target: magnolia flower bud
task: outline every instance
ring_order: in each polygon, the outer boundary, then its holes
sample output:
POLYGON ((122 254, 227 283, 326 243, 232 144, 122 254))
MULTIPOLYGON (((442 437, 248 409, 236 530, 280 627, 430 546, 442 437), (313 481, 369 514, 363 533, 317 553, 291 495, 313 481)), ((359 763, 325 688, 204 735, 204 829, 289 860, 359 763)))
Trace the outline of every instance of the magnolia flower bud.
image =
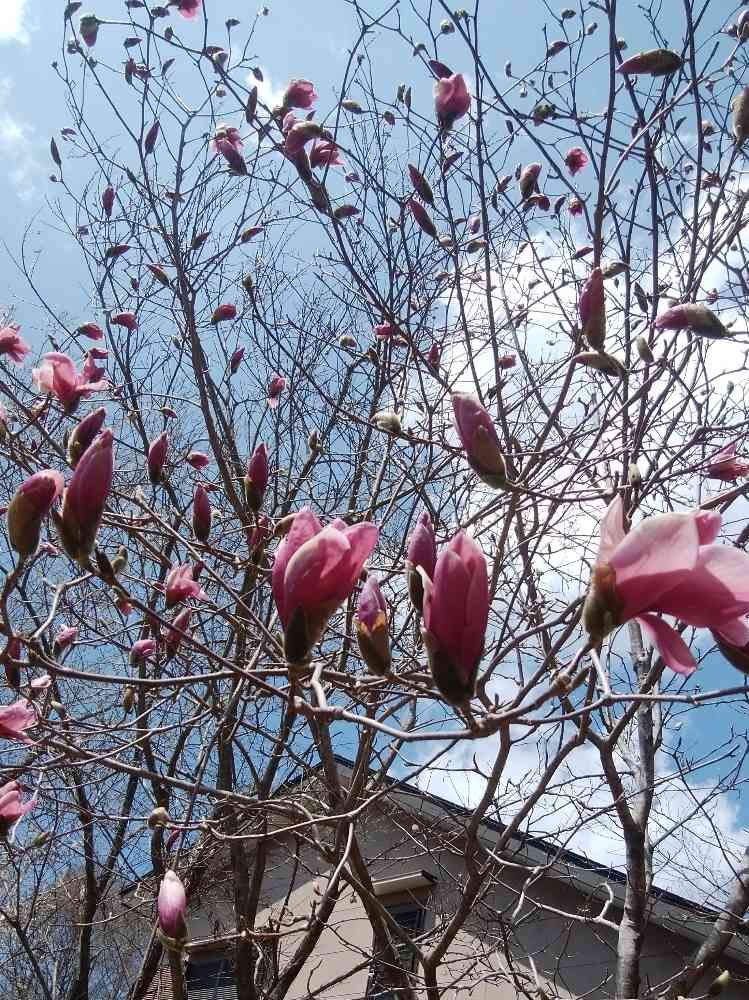
POLYGON ((387 607, 378 583, 373 576, 369 576, 361 592, 355 617, 358 643, 363 659, 371 671, 378 676, 384 676, 389 672, 391 664, 390 644, 387 617, 387 607))
POLYGON ((639 336, 636 341, 636 348, 639 356, 642 361, 647 364, 654 364, 655 358, 644 336, 639 336))
POLYGON ((255 449, 248 463, 246 474, 244 478, 244 490, 248 507, 255 512, 259 511, 262 505, 269 479, 269 470, 267 450, 265 444, 260 444, 255 449))
POLYGON ((495 426, 488 412, 475 397, 465 393, 455 393, 452 397, 455 427, 469 463, 474 470, 485 483, 495 489, 505 489, 508 483, 505 464, 495 426))
POLYGON ((149 815, 148 820, 148 826, 153 829, 159 826, 166 826, 170 824, 172 820, 166 808, 162 806, 158 806, 153 809, 149 815))
POLYGON ((22 484, 10 502, 7 511, 7 521, 10 544, 21 557, 26 557, 32 554, 38 546, 42 522, 63 489, 64 481, 61 474, 52 470, 44 470, 34 474, 22 484))
POLYGON ((582 352, 573 357, 573 362, 605 373, 620 378, 624 376, 625 370, 622 364, 613 356, 605 353, 597 352, 582 352))
POLYGON ((163 935, 171 941, 180 944, 184 941, 187 933, 185 918, 187 903, 185 890, 181 881, 175 872, 171 870, 167 870, 161 883, 159 891, 157 904, 159 927, 163 935))
POLYGON ((628 469, 628 479, 631 486, 636 488, 642 484, 642 475, 638 466, 636 463, 630 463, 628 469))
POLYGON ((135 702, 136 690, 131 686, 127 686, 123 691, 122 704, 123 710, 127 715, 131 712, 135 702))
POLYGON ((631 57, 623 62, 618 68, 616 72, 624 74, 643 74, 657 77, 670 75, 678 71, 683 66, 683 60, 676 52, 663 48, 645 51, 631 57))
POLYGON ((373 415, 373 421, 378 428, 384 431, 394 434, 400 434, 402 430, 400 417, 393 411, 379 411, 373 415))
POLYGON ((732 100, 731 105, 733 128, 736 145, 740 147, 749 135, 749 87, 744 87, 740 93, 732 100))

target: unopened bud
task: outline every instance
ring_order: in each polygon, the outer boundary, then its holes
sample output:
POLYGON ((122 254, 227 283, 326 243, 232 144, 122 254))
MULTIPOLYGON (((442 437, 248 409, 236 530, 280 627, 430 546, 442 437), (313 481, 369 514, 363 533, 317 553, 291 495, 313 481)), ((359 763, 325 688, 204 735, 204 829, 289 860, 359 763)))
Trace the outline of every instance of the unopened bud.
POLYGON ((148 818, 148 825, 152 830, 158 826, 166 826, 172 822, 171 818, 166 808, 159 806, 152 810, 148 818))
POLYGON ((125 713, 129 714, 134 706, 136 691, 132 686, 128 686, 123 690, 122 706, 125 713))
POLYGON ((636 341, 636 348, 639 356, 642 361, 647 364, 654 364, 655 358, 644 336, 639 336, 636 341))
POLYGON ((55 700, 50 700, 50 706, 57 714, 61 718, 65 718, 67 714, 65 706, 60 702, 55 700))
POLYGON ((628 469, 628 476, 629 484, 633 487, 639 487, 642 483, 642 475, 637 464, 635 463, 630 463, 628 469))
POLYGON ((379 411, 373 415, 373 421, 379 429, 395 434, 400 434, 402 430, 400 417, 393 411, 379 411))
POLYGON ((343 335, 339 338, 338 342, 340 347, 348 349, 355 349, 357 345, 354 337, 350 335, 343 335))

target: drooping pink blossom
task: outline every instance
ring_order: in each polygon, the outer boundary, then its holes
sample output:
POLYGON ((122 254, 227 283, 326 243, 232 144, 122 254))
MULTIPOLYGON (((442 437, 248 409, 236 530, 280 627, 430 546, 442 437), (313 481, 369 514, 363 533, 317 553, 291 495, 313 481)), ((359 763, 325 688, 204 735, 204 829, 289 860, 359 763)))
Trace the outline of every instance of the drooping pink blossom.
POLYGON ((571 175, 575 175, 589 163, 589 157, 581 147, 572 147, 567 153, 565 157, 565 163, 571 175))
POLYGON ((574 216, 578 216, 582 214, 584 207, 583 202, 579 198, 575 197, 569 200, 567 208, 570 214, 574 216))
POLYGON ((217 324, 224 321, 235 319, 237 314, 236 306, 230 303, 224 303, 217 307, 212 314, 211 321, 212 324, 217 324))
POLYGON ((37 805, 36 795, 24 803, 21 798, 22 786, 16 781, 11 781, 0 786, 0 837, 6 838, 16 823, 37 805))
POLYGON ((292 79, 287 86, 284 93, 282 103, 284 108, 297 108, 305 110, 309 110, 318 98, 318 94, 315 91, 314 84, 307 80, 301 79, 292 79))
POLYGON ((171 624, 167 629, 164 638, 167 655, 170 659, 176 654, 184 638, 190 636, 189 628, 192 615, 192 608, 187 606, 175 616, 171 624))
POLYGON ((122 312, 110 315, 110 323, 123 327, 132 333, 138 326, 138 321, 136 315, 132 312, 122 312))
POLYGON ((68 355, 57 352, 51 352, 44 355, 39 368, 32 369, 32 379, 41 391, 55 395, 66 408, 73 408, 78 402, 82 395, 88 395, 88 391, 82 391, 83 380, 76 370, 74 363, 68 355))
POLYGON ((696 663, 688 647, 673 627, 656 615, 672 615, 693 626, 729 632, 735 620, 749 611, 749 555, 735 548, 714 543, 721 526, 720 513, 698 510, 658 515, 646 519, 625 535, 622 498, 618 495, 611 503, 601 523, 601 541, 583 614, 584 623, 592 639, 600 640, 615 628, 633 619, 637 620, 658 650, 665 664, 678 673, 688 674, 696 670, 696 663))
POLYGON ((115 190, 112 185, 108 185, 103 192, 101 197, 103 212, 108 220, 111 216, 115 198, 115 190))
POLYGON ((38 546, 42 522, 49 512, 56 499, 62 494, 64 483, 63 477, 59 472, 52 470, 41 470, 24 481, 11 500, 7 510, 7 522, 10 544, 20 556, 26 557, 32 554, 38 546))
POLYGON ((286 137, 284 145, 284 152, 286 156, 292 159, 304 151, 305 144, 321 136, 322 130, 320 126, 313 121, 305 120, 296 122, 286 133, 286 137))
POLYGON ((309 508, 298 513, 276 552, 272 574, 272 591, 284 631, 285 652, 290 663, 303 661, 321 637, 332 614, 351 594, 364 564, 377 542, 379 529, 372 523, 361 523, 349 526, 338 518, 324 528, 309 508))
POLYGON ((191 451, 186 457, 187 463, 193 468, 197 470, 201 470, 209 465, 211 461, 210 457, 205 453, 197 451, 191 451))
POLYGON ((157 907, 159 926, 164 935, 173 940, 182 940, 186 935, 186 927, 185 918, 187 905, 186 892, 183 884, 175 872, 171 869, 166 871, 161 883, 158 895, 157 907))
POLYGON ((591 347, 599 351, 603 351, 605 345, 606 327, 606 315, 603 272, 596 266, 592 271, 584 285, 579 299, 579 315, 582 327, 582 331, 591 347))
POLYGON ((255 512, 259 511, 262 505, 269 479, 269 468, 266 444, 262 443, 257 446, 248 462, 244 483, 245 496, 249 507, 255 512))
POLYGON ((36 715, 30 703, 24 699, 20 699, 8 706, 0 707, 0 738, 11 740, 16 740, 26 743, 32 742, 25 732, 36 724, 36 715))
POLYGON ((85 43, 89 47, 93 47, 97 39, 99 27, 101 23, 95 15, 91 14, 81 16, 79 24, 79 32, 85 43))
POLYGON ((154 484, 160 483, 167 456, 169 444, 169 437, 166 430, 159 435, 150 443, 147 458, 147 464, 150 481, 154 484))
POLYGON ((216 139, 214 145, 216 150, 226 161, 229 167, 235 174, 246 175, 248 171, 246 162, 240 151, 229 141, 225 139, 216 139))
POLYGON ((193 567, 189 564, 182 564, 171 569, 166 580, 166 605, 169 609, 176 604, 191 598, 198 600, 209 600, 197 581, 193 579, 193 567))
POLYGON ((151 638, 146 638, 135 641, 130 650, 130 656, 131 660, 148 659, 155 653, 158 648, 158 642, 151 638))
POLYGON ((706 469, 707 478, 728 482, 735 482, 739 479, 749 475, 749 461, 736 457, 737 442, 733 442, 714 455, 710 460, 706 469))
POLYGON ((465 393, 455 393, 452 397, 455 427, 469 463, 483 481, 495 489, 501 489, 507 485, 506 468, 495 426, 488 412, 473 395, 465 393))
POLYGON ((15 323, 10 323, 0 328, 0 356, 7 355, 14 363, 18 364, 22 363, 26 355, 30 353, 31 349, 27 342, 20 336, 20 325, 15 323))
POLYGON ((94 322, 88 322, 81 325, 76 329, 76 333, 93 340, 101 340, 104 336, 104 332, 98 324, 94 322))
POLYGON ((314 168, 320 167, 335 166, 345 167, 345 162, 340 155, 340 150, 334 142, 322 140, 315 140, 310 150, 309 155, 310 164, 314 168))
POLYGON ((424 638, 434 682, 445 699, 455 704, 461 704, 473 697, 478 668, 483 651, 490 604, 486 559, 475 541, 461 531, 442 550, 437 559, 432 580, 422 569, 424 629, 424 638))
POLYGON ((111 487, 113 475, 113 434, 109 428, 103 430, 82 455, 64 494, 61 516, 60 537, 66 552, 72 558, 84 564, 93 549, 96 535, 111 487))
POLYGON ((106 373, 106 369, 97 364, 96 357, 92 351, 88 351, 81 373, 81 378, 88 384, 99 382, 105 379, 106 373))
POLYGON ((286 387, 286 379, 282 376, 275 374, 270 380, 267 387, 267 400, 268 406, 272 409, 276 409, 279 404, 281 395, 286 387))
POLYGON ((381 676, 387 674, 391 665, 391 656, 386 603, 379 584, 374 576, 369 575, 361 591, 354 620, 360 651, 365 662, 373 674, 381 676))
POLYGON ((212 140, 213 148, 220 152, 217 146, 217 142, 224 142, 228 143, 239 153, 243 147, 243 141, 239 131, 236 127, 222 124, 217 127, 212 140))
POLYGON ((436 80, 434 86, 435 113, 440 127, 445 131, 451 129, 455 123, 469 112, 471 104, 471 96, 462 73, 457 73, 447 77, 441 77, 436 80))
POLYGON ((229 370, 232 375, 236 374, 244 357, 245 351, 245 347, 239 347, 231 354, 229 365, 229 370))
POLYGON ((56 655, 58 655, 71 646, 77 639, 79 632, 78 628, 74 626, 65 626, 54 636, 53 643, 53 649, 56 655))
POLYGON ((75 467, 83 454, 93 441, 102 428, 106 417, 106 410, 102 407, 91 412, 78 423, 69 437, 67 453, 70 464, 75 467))

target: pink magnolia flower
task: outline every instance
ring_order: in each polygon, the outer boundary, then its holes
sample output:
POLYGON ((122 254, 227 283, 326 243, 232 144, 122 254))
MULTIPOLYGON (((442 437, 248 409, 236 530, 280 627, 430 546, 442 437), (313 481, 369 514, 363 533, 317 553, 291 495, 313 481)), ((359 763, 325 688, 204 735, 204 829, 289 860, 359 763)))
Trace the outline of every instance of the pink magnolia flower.
POLYGON ((571 215, 578 216, 582 214, 584 208, 584 204, 580 199, 575 197, 570 199, 568 203, 568 210, 571 215))
POLYGON ((224 303, 217 307, 212 314, 211 321, 212 324, 216 324, 224 321, 236 319, 237 311, 236 306, 230 303, 224 303))
POLYGON ((37 800, 35 796, 25 802, 21 801, 22 787, 16 780, 0 785, 0 837, 6 838, 16 823, 36 806, 37 800))
POLYGON ((203 543, 207 542, 210 532, 212 520, 212 510, 208 494, 199 483, 195 488, 193 502, 193 531, 197 540, 203 543))
POLYGON ((431 371, 436 372, 438 371, 442 354, 442 345, 435 341, 431 345, 426 358, 427 364, 431 371))
POLYGON ((286 133, 286 138, 283 149, 286 156, 292 159, 300 154, 304 149, 306 143, 320 136, 322 131, 321 127, 314 121, 305 120, 294 123, 286 133))
POLYGON ((76 467, 63 498, 60 529, 60 537, 66 552, 73 559, 85 564, 92 549, 113 479, 113 435, 111 429, 104 429, 82 455, 76 467))
POLYGON ((170 659, 176 654, 183 639, 190 636, 189 628, 192 615, 192 608, 188 606, 176 615, 171 624, 167 629, 165 635, 165 643, 167 655, 170 659))
POLYGON ((246 474, 244 480, 244 490, 247 503, 251 510, 257 512, 262 505, 269 479, 269 469, 266 445, 261 442, 255 449, 248 463, 246 474))
POLYGON ((103 211, 108 220, 111 216, 115 198, 115 190, 113 186, 109 185, 103 191, 101 199, 103 211))
POLYGON ((146 638, 135 641, 132 646, 130 652, 130 656, 131 660, 136 661, 140 659, 148 659, 155 653, 158 648, 158 643, 153 638, 146 638))
POLYGON ((138 321, 136 315, 131 312, 122 312, 110 316, 110 322, 115 325, 121 326, 132 332, 138 327, 138 321))
POLYGON ((289 112, 284 115, 282 122, 282 132, 286 135, 294 125, 303 120, 298 116, 292 112, 289 112))
POLYGON ((189 564, 182 564, 171 569, 166 580, 166 605, 169 609, 176 604, 191 598, 198 600, 209 600, 197 581, 193 579, 193 567, 189 564))
POLYGON ((187 463, 196 470, 200 470, 208 466, 211 461, 210 457, 205 453, 197 451, 191 451, 186 457, 187 463))
POLYGON ((275 409, 279 406, 280 397, 286 387, 286 378, 277 374, 271 378, 267 388, 267 401, 268 405, 271 409, 275 409))
POLYGON ((247 164, 243 157, 234 144, 225 139, 216 139, 214 145, 216 150, 226 161, 231 170, 236 174, 247 175, 247 164))
POLYGON ((229 364, 229 370, 232 375, 236 374, 244 357, 245 352, 245 348, 241 347, 238 348, 232 353, 229 364))
POLYGON ((155 485, 160 482, 165 464, 169 445, 169 437, 166 431, 164 431, 150 443, 147 459, 147 463, 150 481, 155 485))
POLYGON ((434 527, 429 513, 425 511, 420 515, 415 528, 410 537, 408 545, 405 566, 409 595, 412 603, 418 612, 422 613, 424 592, 421 570, 431 579, 433 577, 437 557, 434 527))
POLYGON ((740 478, 749 475, 749 462, 736 457, 737 442, 733 442, 721 450, 711 458, 706 471, 707 478, 729 482, 735 482, 740 478))
POLYGON ((284 94, 282 103, 285 108, 291 108, 293 107, 305 110, 310 109, 318 98, 318 94, 315 91, 314 84, 309 81, 302 79, 292 79, 287 86, 284 94))
POLYGON ((77 334, 87 337, 93 340, 101 340, 104 336, 104 332, 98 324, 94 322, 89 322, 79 326, 76 330, 77 334))
POLYGON ((429 236, 433 239, 437 237, 437 229, 431 217, 424 207, 416 199, 410 198, 408 204, 415 221, 425 234, 429 236))
POLYGON ((217 142, 224 142, 228 143, 239 153, 243 147, 243 141, 237 128, 224 124, 220 124, 217 128, 212 141, 213 148, 220 152, 217 146, 217 142))
POLYGON ((187 904, 185 889, 183 884, 175 872, 171 869, 166 871, 161 883, 158 895, 157 908, 159 925, 160 929, 165 936, 173 940, 182 940, 186 935, 186 926, 185 919, 187 904))
POLYGON ((471 97, 464 78, 462 74, 458 73, 447 77, 440 77, 435 81, 434 88, 435 112, 440 127, 445 131, 451 129, 455 123, 469 112, 471 104, 471 97))
POLYGON ((53 649, 56 655, 58 655, 71 646, 77 639, 79 632, 78 628, 73 626, 68 626, 61 629, 55 636, 53 640, 53 649))
POLYGON ((26 557, 32 554, 38 547, 42 522, 49 512, 56 499, 62 494, 64 483, 63 477, 59 472, 51 470, 41 470, 25 480, 16 492, 7 509, 7 520, 9 539, 12 546, 21 557, 26 557))
POLYGON ((391 657, 387 615, 387 607, 378 582, 371 574, 367 579, 360 593, 357 609, 354 619, 360 651, 365 662, 371 671, 378 676, 384 676, 389 672, 391 665, 391 657))
POLYGON ((474 396, 464 393, 455 393, 452 397, 455 427, 469 463, 483 481, 496 490, 503 488, 507 485, 506 468, 495 426, 488 412, 474 396))
POLYGON ((98 365, 96 357, 92 351, 88 351, 85 362, 80 376, 88 383, 96 382, 104 379, 106 373, 106 369, 98 365))
POLYGON ((679 330, 687 328, 698 334, 713 339, 719 339, 728 336, 728 332, 719 319, 706 305, 694 303, 683 303, 670 308, 656 318, 654 325, 656 329, 679 330))
POLYGON ((373 333, 376 339, 386 340, 402 336, 402 332, 398 326, 387 322, 384 322, 373 327, 373 333))
POLYGON ((20 699, 10 705, 0 708, 0 737, 9 740, 18 740, 25 743, 31 743, 30 738, 26 735, 26 731, 36 724, 36 715, 30 703, 24 699, 20 699))
POLYGON ((17 323, 12 323, 0 328, 0 355, 8 355, 11 360, 15 363, 20 364, 31 349, 29 345, 20 337, 19 332, 21 328, 17 323))
POLYGON ((497 365, 500 370, 508 370, 516 366, 517 362, 517 358, 515 354, 507 354, 497 358, 497 365))
POLYGON ((334 142, 328 141, 318 141, 314 141, 309 153, 310 164, 314 168, 328 166, 338 166, 345 167, 345 162, 340 155, 340 151, 338 147, 334 142))
POLYGON ((542 168, 540 163, 535 162, 530 164, 523 169, 518 180, 519 189, 523 201, 529 199, 533 193, 539 191, 538 181, 542 168))
POLYGON ((315 515, 307 507, 296 515, 289 531, 278 547, 272 571, 272 591, 284 631, 285 656, 292 663, 304 661, 321 637, 332 614, 351 594, 364 564, 377 542, 379 529, 372 523, 360 523, 349 527, 340 518, 323 528, 315 515))
POLYGON ((93 47, 96 43, 99 27, 101 23, 95 15, 82 15, 79 24, 79 31, 85 43, 89 47, 93 47))
POLYGON ((648 517, 625 535, 621 495, 611 502, 601 523, 599 549, 583 614, 585 626, 592 639, 599 641, 615 628, 635 618, 656 647, 665 664, 678 673, 689 674, 696 669, 695 660, 683 640, 673 627, 658 617, 659 613, 674 616, 695 627, 706 627, 731 637, 737 619, 749 611, 749 555, 735 548, 714 544, 721 525, 720 513, 697 510, 648 517))
POLYGON ((606 315, 603 273, 600 268, 596 266, 592 271, 583 288, 579 302, 579 315, 583 332, 591 347, 599 351, 603 351, 605 342, 606 330, 606 315))
POLYGON ((86 398, 93 392, 107 387, 107 382, 90 382, 82 373, 78 373, 72 360, 68 355, 57 352, 51 352, 43 355, 40 367, 32 369, 32 378, 41 392, 54 394, 68 411, 73 411, 81 398, 86 398))
POLYGON ((571 175, 575 175, 589 163, 589 158, 583 149, 579 147, 572 147, 567 153, 565 157, 565 163, 571 175))
POLYGON ((459 532, 439 554, 432 580, 423 569, 421 573, 424 590, 424 639, 435 684, 445 699, 454 704, 463 704, 473 696, 479 663, 483 652, 490 602, 487 567, 484 555, 475 542, 463 532, 459 532))
POLYGON ((616 72, 624 74, 644 74, 654 76, 665 76, 673 74, 680 69, 683 64, 683 60, 676 52, 663 48, 645 51, 632 56, 626 60, 617 68, 616 72))
POLYGON ((106 409, 102 407, 91 412, 78 423, 69 437, 67 453, 70 464, 75 467, 83 454, 93 441, 102 428, 106 417, 106 409))

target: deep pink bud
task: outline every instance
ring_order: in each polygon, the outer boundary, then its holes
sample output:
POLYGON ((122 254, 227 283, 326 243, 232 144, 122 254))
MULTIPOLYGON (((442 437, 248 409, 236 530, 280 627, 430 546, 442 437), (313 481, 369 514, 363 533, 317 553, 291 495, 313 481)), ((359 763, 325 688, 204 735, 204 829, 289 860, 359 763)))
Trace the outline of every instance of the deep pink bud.
POLYGON ((371 671, 378 676, 384 676, 390 671, 391 658, 387 616, 387 607, 377 580, 372 576, 368 576, 360 595, 356 614, 354 618, 359 646, 363 659, 371 671))
POLYGON ((373 333, 376 339, 386 340, 402 336, 402 332, 398 326, 394 324, 384 322, 373 327, 373 333))
POLYGON ((152 124, 144 139, 144 154, 148 155, 153 152, 158 136, 160 128, 160 123, 158 119, 152 124))
POLYGON ((31 350, 30 346, 20 337, 19 332, 21 328, 17 323, 12 323, 0 328, 0 356, 6 355, 16 364, 22 363, 24 358, 31 350))
POLYGON ((212 518, 212 509, 208 495, 203 487, 198 484, 195 489, 193 503, 193 531, 199 542, 206 543, 210 533, 212 518))
POLYGON ((418 226, 429 236, 433 238, 437 238, 437 229, 429 214, 421 204, 412 197, 409 201, 409 207, 418 226))
POLYGON ((67 554, 84 564, 93 548, 96 535, 111 486, 113 474, 112 431, 105 428, 81 456, 63 498, 60 532, 60 537, 67 554))
POLYGON ((246 162, 241 154, 233 143, 226 139, 217 139, 214 144, 217 152, 223 156, 231 170, 235 173, 241 175, 246 175, 248 171, 246 162))
POLYGON ((293 107, 306 110, 310 109, 318 97, 311 82, 303 79, 292 79, 287 86, 283 96, 283 106, 288 109, 293 107))
POLYGON ((421 570, 431 579, 433 576, 437 558, 434 528, 429 512, 423 512, 420 516, 416 526, 410 537, 408 545, 405 566, 409 595, 414 606, 418 612, 422 613, 424 591, 421 570))
POLYGON ((571 175, 573 176, 588 164, 589 158, 583 149, 579 147, 572 147, 567 153, 565 157, 565 163, 571 175))
POLYGON ((256 447, 248 463, 247 470, 244 480, 245 498, 250 509, 257 512, 262 505, 269 479, 269 471, 267 451, 264 443, 256 447))
POLYGON ((73 644, 77 639, 79 632, 78 628, 73 626, 68 626, 62 628, 55 636, 53 640, 53 651, 57 656, 73 644))
POLYGON ((570 199, 567 206, 570 214, 574 216, 578 216, 582 214, 584 206, 583 202, 578 198, 575 197, 570 199))
POLYGON ((483 651, 490 604, 487 565, 483 553, 471 538, 460 531, 441 552, 437 560, 433 581, 423 572, 424 598, 424 637, 434 681, 444 698, 454 704, 463 704, 473 696, 478 668, 483 651))
POLYGON ((453 74, 451 69, 443 63, 435 59, 429 59, 428 64, 434 74, 438 79, 451 77, 453 74))
POLYGON ((324 528, 312 512, 305 508, 297 514, 287 534, 278 547, 272 573, 272 590, 284 632, 285 653, 289 662, 294 663, 305 660, 322 635, 329 619, 335 611, 351 594, 365 562, 377 542, 378 530, 374 524, 364 522, 349 527, 342 520, 336 520, 324 528))
POLYGON ((75 467, 83 454, 93 441, 102 428, 106 417, 106 410, 102 407, 91 412, 79 422, 72 432, 68 441, 68 459, 71 465, 75 467))
POLYGON ((22 788, 16 780, 0 785, 0 837, 6 838, 19 819, 32 810, 35 806, 37 801, 35 796, 23 803, 21 799, 22 788))
POLYGON ((192 608, 188 606, 176 615, 171 624, 167 629, 165 635, 165 645, 168 658, 172 657, 176 654, 181 643, 186 636, 188 637, 192 634, 188 631, 192 614, 192 608))
POLYGON ((211 323, 216 324, 224 321, 236 319, 237 311, 236 306, 230 303, 226 303, 218 306, 214 311, 211 318, 211 323))
POLYGON ((138 321, 136 315, 131 312, 122 312, 110 316, 110 322, 115 325, 121 326, 132 332, 138 327, 138 321))
POLYGON ((79 326, 76 330, 77 334, 87 337, 93 340, 101 340, 104 336, 104 332, 100 326, 94 322, 89 322, 79 326))
POLYGON ((280 397, 286 387, 286 378, 277 374, 271 378, 267 388, 267 401, 268 405, 271 409, 275 409, 279 406, 280 397))
POLYGON ((517 362, 517 358, 515 354, 507 354, 497 358, 497 365, 500 370, 507 370, 516 366, 517 362))
POLYGON ((167 870, 162 880, 158 895, 157 905, 159 926, 162 933, 167 937, 173 940, 180 941, 186 937, 186 926, 185 919, 187 904, 185 889, 182 882, 173 870, 167 870))
POLYGON ((156 438, 151 443, 148 450, 147 463, 150 481, 154 484, 158 484, 161 480, 169 446, 169 436, 165 430, 156 438))
POLYGON ((18 740, 25 743, 31 743, 30 739, 26 734, 26 730, 30 728, 36 724, 36 715, 30 703, 24 699, 20 699, 11 705, 0 708, 0 738, 11 740, 18 740))
POLYGON ((232 375, 236 374, 244 357, 245 352, 245 348, 241 347, 232 352, 229 364, 229 370, 232 375))
POLYGON ((445 131, 449 130, 457 121, 469 112, 471 104, 471 97, 462 74, 458 73, 451 76, 438 78, 434 85, 435 112, 440 127, 445 131))
POLYGON ((102 198, 101 198, 103 210, 108 220, 111 216, 115 198, 115 189, 110 185, 108 185, 102 194, 102 198))
POLYGON ((455 427, 469 463, 483 481, 496 490, 507 486, 506 468, 495 426, 488 412, 475 397, 465 393, 455 393, 452 397, 455 427))
POLYGON ((624 74, 644 74, 654 76, 663 76, 670 75, 678 71, 683 64, 683 60, 676 52, 663 48, 645 51, 635 55, 624 61, 618 68, 616 72, 624 74))
POLYGON ((435 373, 438 371, 442 353, 442 346, 435 340, 430 347, 426 360, 429 367, 435 373))
POLYGON ((693 303, 684 303, 670 308, 656 318, 654 325, 656 329, 678 330, 689 328, 695 333, 711 339, 721 339, 729 336, 729 333, 715 314, 706 305, 693 303))
POLYGON ((592 639, 599 640, 621 624, 636 618, 668 667, 681 674, 688 674, 696 670, 696 662, 681 636, 659 614, 672 615, 697 628, 705 627, 718 632, 730 643, 742 645, 749 640, 740 617, 749 612, 749 555, 733 547, 714 544, 721 525, 721 514, 697 509, 682 513, 668 513, 647 518, 625 534, 622 497, 618 494, 608 508, 601 523, 599 549, 583 614, 584 625, 592 639))
POLYGON ((186 457, 187 463, 193 468, 197 470, 201 470, 209 465, 211 461, 210 457, 205 453, 197 451, 191 451, 186 457))
POLYGON ((591 347, 599 351, 604 351, 606 331, 606 315, 603 273, 600 268, 596 267, 592 271, 583 288, 579 302, 579 315, 583 333, 591 347))
POLYGON ((137 640, 132 646, 130 652, 130 657, 133 661, 150 658, 156 651, 158 647, 158 643, 154 639, 149 638, 137 640))
POLYGON ((95 15, 84 15, 80 17, 79 28, 79 32, 85 43, 89 47, 93 47, 96 43, 99 27, 101 23, 95 15))
POLYGON ((42 522, 49 512, 56 499, 61 495, 64 484, 63 476, 58 472, 51 470, 43 470, 34 474, 21 485, 10 502, 7 511, 7 522, 10 544, 21 557, 32 555, 38 546, 42 522))
POLYGON ((208 600, 207 596, 199 585, 193 578, 191 564, 184 564, 177 566, 170 570, 166 580, 166 605, 169 609, 176 604, 191 598, 198 600, 208 600))
POLYGON ((706 470, 707 477, 711 479, 728 482, 735 482, 739 479, 749 475, 749 462, 736 457, 737 442, 733 442, 721 450, 711 458, 706 470))

